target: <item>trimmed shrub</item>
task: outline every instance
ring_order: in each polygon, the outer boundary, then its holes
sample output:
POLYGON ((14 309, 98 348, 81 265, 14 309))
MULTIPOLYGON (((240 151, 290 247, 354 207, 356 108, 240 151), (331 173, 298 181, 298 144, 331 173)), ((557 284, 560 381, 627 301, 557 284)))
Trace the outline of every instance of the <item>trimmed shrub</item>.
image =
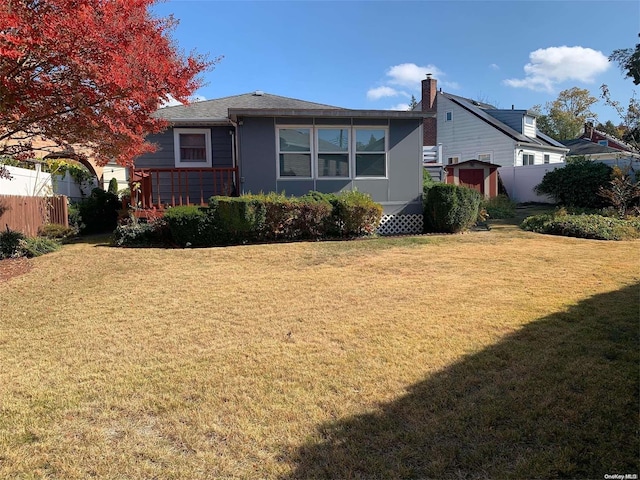
POLYGON ((168 245, 171 241, 171 235, 166 220, 161 218, 146 222, 133 218, 117 226, 112 241, 112 245, 120 247, 146 247, 168 245))
POLYGON ((602 187, 606 187, 610 180, 612 169, 603 163, 590 161, 585 159, 577 159, 563 167, 547 172, 544 176, 541 183, 534 188, 536 194, 547 194, 563 205, 590 208, 600 208, 607 205, 606 200, 598 194, 602 187))
POLYGON ((78 210, 81 220, 80 230, 82 234, 103 233, 108 231, 112 231, 117 227, 118 211, 121 207, 121 203, 118 199, 117 195, 107 192, 99 188, 94 188, 90 196, 77 204, 78 210))
POLYGON ((516 207, 516 203, 512 201, 505 195, 499 195, 489 199, 482 199, 480 207, 485 210, 489 218, 496 219, 515 218, 516 207))
POLYGON ((47 224, 42 226, 38 230, 38 236, 47 238, 52 239, 64 240, 74 236, 78 232, 73 228, 60 224, 47 224))
POLYGON ((7 228, 7 229, 0 232, 0 259, 17 257, 21 255, 21 242, 26 239, 26 236, 22 233, 18 231, 14 231, 7 228))
POLYGON ((109 181, 108 190, 106 190, 110 193, 117 195, 118 193, 118 182, 116 178, 114 177, 109 181))
POLYGON ((44 237, 28 237, 20 241, 20 245, 21 255, 31 258, 36 257, 59 250, 61 245, 56 240, 44 237))
POLYGON ((334 206, 334 214, 337 218, 337 223, 340 235, 344 237, 349 237, 373 234, 378 226, 381 219, 383 210, 381 205, 373 201, 370 195, 355 190, 342 192, 336 196, 337 200, 334 206))
POLYGON ((219 239, 225 243, 242 243, 253 240, 259 239, 261 233, 264 229, 266 214, 264 202, 257 199, 252 196, 245 196, 241 197, 211 197, 209 203, 214 222, 218 228, 219 239))
POLYGON ((178 245, 182 247, 189 246, 214 246, 218 237, 213 219, 208 209, 196 206, 177 206, 171 208, 166 211, 163 218, 168 226, 172 240, 178 245))
POLYGON ((520 226, 525 230, 541 233, 581 238, 603 240, 627 240, 640 238, 640 219, 624 220, 592 214, 570 215, 562 214, 558 215, 550 214, 527 217, 520 226))
POLYGON ((470 188, 448 184, 437 184, 429 189, 424 205, 425 232, 456 233, 468 229, 475 224, 478 216, 479 208, 482 197, 480 193, 470 188))

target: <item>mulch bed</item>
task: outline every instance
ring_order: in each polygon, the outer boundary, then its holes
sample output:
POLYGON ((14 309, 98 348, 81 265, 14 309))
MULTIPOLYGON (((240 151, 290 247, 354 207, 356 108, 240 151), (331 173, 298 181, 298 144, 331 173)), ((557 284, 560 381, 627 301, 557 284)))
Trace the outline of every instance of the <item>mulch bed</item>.
POLYGON ((12 278, 26 273, 31 270, 32 266, 31 261, 27 258, 22 257, 20 258, 13 258, 0 260, 0 282, 6 281, 12 278))

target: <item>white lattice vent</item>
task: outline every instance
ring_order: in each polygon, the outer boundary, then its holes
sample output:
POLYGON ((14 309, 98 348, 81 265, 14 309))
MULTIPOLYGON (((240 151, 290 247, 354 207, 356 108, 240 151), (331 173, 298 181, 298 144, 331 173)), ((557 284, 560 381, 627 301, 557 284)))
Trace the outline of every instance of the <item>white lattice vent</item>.
POLYGON ((384 235, 413 234, 422 233, 423 227, 423 216, 420 214, 411 214, 409 215, 383 215, 379 226, 377 230, 377 234, 384 235))

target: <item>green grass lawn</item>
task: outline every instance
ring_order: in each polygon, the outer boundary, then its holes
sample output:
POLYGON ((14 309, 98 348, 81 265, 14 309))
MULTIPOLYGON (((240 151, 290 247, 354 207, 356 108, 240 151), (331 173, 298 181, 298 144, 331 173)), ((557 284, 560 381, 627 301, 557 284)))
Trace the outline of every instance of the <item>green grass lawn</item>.
POLYGON ((248 246, 189 250, 109 248, 96 241, 66 245, 61 251, 31 260, 31 270, 0 285, 0 478, 454 478, 604 478, 605 474, 639 473, 639 362, 640 242, 607 242, 540 235, 517 230, 508 222, 497 222, 491 231, 460 235, 248 246))

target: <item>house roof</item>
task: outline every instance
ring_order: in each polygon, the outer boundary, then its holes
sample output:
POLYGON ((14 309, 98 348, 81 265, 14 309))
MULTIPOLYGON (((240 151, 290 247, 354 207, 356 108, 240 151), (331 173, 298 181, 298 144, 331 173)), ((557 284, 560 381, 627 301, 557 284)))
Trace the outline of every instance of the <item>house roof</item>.
POLYGON ((595 143, 585 138, 577 138, 579 139, 574 139, 562 141, 563 144, 570 149, 567 155, 583 155, 606 154, 612 154, 621 153, 621 150, 595 143))
MULTIPOLYGON (((629 152, 634 152, 633 146, 618 138, 603 131, 597 129, 591 125, 585 123, 585 128, 583 134, 581 138, 591 141, 594 133, 605 139, 618 145, 623 149, 629 152)), ((621 149, 615 149, 619 151, 621 149)))
POLYGON ((155 118, 161 118, 174 123, 203 121, 212 122, 229 123, 229 109, 287 109, 320 110, 324 109, 341 110, 339 107, 311 102, 270 94, 260 91, 198 102, 187 105, 183 105, 161 108, 154 113, 155 118))
MULTIPOLYGON (((464 98, 442 92, 439 93, 442 95, 506 135, 517 141, 519 145, 524 146, 540 147, 567 150, 564 145, 539 131, 540 130, 536 130, 536 138, 529 137, 520 133, 494 117, 490 114, 488 110, 497 110, 494 108, 486 109, 481 105, 487 105, 464 98)), ((532 114, 529 111, 521 110, 525 113, 532 114)))
POLYGON ((354 110, 260 92, 254 92, 239 95, 226 97, 183 105, 161 108, 154 113, 154 117, 164 119, 175 124, 194 124, 203 123, 228 125, 232 120, 236 121, 239 116, 270 116, 321 117, 390 118, 421 118, 434 115, 413 111, 367 110, 354 110))

